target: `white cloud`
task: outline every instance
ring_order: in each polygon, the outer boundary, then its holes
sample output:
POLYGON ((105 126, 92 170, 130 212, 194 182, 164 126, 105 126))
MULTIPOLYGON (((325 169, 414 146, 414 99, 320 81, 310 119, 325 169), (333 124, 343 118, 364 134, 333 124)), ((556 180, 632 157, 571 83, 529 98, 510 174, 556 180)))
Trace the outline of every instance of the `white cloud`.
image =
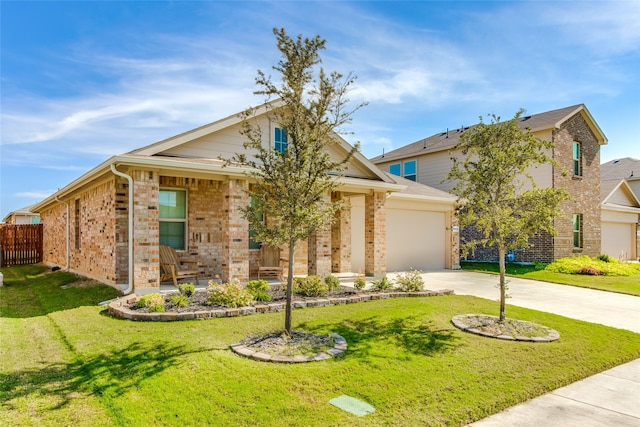
POLYGON ((55 193, 56 190, 43 190, 41 191, 19 192, 14 194, 15 197, 21 198, 40 199, 38 200, 43 199, 49 196, 54 193, 55 193))

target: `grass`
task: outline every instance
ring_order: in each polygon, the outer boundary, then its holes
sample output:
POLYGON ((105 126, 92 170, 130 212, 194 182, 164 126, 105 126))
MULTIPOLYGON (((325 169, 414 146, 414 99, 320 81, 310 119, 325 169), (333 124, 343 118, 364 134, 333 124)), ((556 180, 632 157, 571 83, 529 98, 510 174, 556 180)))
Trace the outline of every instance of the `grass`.
MULTIPOLYGON (((469 296, 406 298, 294 311, 294 328, 320 334, 337 333, 347 340, 349 347, 344 356, 323 362, 289 365, 262 363, 235 355, 228 347, 249 335, 283 328, 283 312, 242 317, 165 323, 123 321, 107 316, 104 309, 67 298, 65 307, 52 311, 51 304, 37 295, 46 295, 53 300, 66 299, 58 296, 73 288, 60 289, 56 272, 45 276, 52 283, 48 288, 43 277, 32 298, 11 310, 4 307, 0 319, 0 425, 148 426, 153 425, 328 426, 463 425, 485 417, 513 405, 640 356, 640 334, 512 306, 507 309, 512 317, 550 327, 560 332, 561 340, 546 344, 518 343, 485 338, 459 331, 449 322, 454 315, 468 313, 497 314, 497 303, 469 296), (343 393, 374 405, 376 412, 360 419, 327 403, 343 393)), ((3 290, 2 297, 18 301, 13 294, 33 285, 22 269, 11 269, 12 283, 3 290)))
MULTIPOLYGON (((536 270, 536 267, 532 265, 527 265, 507 264, 506 270, 507 275, 561 284, 607 291, 638 296, 640 296, 640 273, 627 276, 597 276, 574 274, 558 273, 545 270, 536 270)), ((461 265, 463 270, 493 273, 499 273, 499 268, 497 263, 474 262, 462 262, 461 265)))

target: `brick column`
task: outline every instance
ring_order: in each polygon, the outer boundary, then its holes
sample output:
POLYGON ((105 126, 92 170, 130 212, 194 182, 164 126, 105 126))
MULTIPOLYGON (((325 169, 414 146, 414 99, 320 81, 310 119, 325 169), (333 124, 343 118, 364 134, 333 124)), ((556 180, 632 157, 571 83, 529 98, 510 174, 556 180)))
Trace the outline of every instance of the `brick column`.
POLYGON ((373 192, 375 193, 365 195, 365 274, 370 276, 379 277, 383 276, 386 272, 386 213, 385 208, 386 196, 386 192, 373 192))
POLYGON ((459 220, 454 211, 449 212, 450 220, 450 225, 448 233, 450 234, 449 257, 449 268, 456 270, 461 268, 460 265, 460 239, 459 224, 459 220))
MULTIPOLYGON (((316 275, 325 276, 331 274, 332 253, 331 228, 328 224, 324 229, 317 230, 316 232, 309 236, 308 243, 308 275, 316 275)), ((325 203, 331 202, 328 193, 325 197, 325 203)))
POLYGON ((244 191, 247 187, 247 181, 239 179, 230 179, 222 183, 223 191, 223 198, 222 207, 223 211, 222 250, 222 258, 221 263, 222 273, 221 278, 225 281, 236 279, 241 281, 245 281, 249 279, 249 233, 248 235, 249 226, 248 222, 243 216, 240 208, 248 206, 249 202, 248 194, 244 191))
POLYGON ((332 202, 343 201, 343 208, 336 213, 336 218, 331 227, 331 271, 337 273, 350 272, 352 268, 351 255, 351 208, 350 199, 346 197, 340 191, 332 194, 332 202))
POLYGON ((134 170, 129 173, 133 177, 134 189, 134 259, 133 263, 135 288, 154 287, 159 287, 159 175, 156 171, 142 170, 134 170))

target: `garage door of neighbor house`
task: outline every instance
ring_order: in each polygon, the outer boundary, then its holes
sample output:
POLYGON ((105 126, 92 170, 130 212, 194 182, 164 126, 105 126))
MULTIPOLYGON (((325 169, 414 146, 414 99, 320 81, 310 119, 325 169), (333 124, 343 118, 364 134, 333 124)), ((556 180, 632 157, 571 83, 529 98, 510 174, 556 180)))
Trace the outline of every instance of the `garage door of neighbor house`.
POLYGON ((387 272, 405 271, 411 268, 424 270, 445 268, 446 234, 445 213, 438 212, 398 209, 387 209, 387 272))
POLYGON ((633 256, 633 248, 634 224, 609 222, 601 222, 601 237, 602 235, 601 249, 602 253, 606 254, 613 257, 618 258, 629 259, 633 256))

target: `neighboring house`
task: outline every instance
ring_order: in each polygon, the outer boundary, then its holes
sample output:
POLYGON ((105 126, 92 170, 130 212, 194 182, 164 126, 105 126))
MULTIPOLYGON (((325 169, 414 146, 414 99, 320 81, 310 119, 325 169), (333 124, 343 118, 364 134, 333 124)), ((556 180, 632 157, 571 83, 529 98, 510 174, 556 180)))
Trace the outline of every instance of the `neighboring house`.
MULTIPOLYGON (((540 233, 530 239, 532 247, 515 251, 515 261, 534 261, 547 262, 564 257, 580 255, 598 256, 601 247, 599 198, 600 194, 600 146, 607 143, 607 139, 585 106, 582 104, 519 118, 519 125, 530 129, 534 136, 556 143, 551 155, 560 164, 556 168, 550 164, 541 165, 529 171, 538 187, 566 188, 572 199, 561 204, 561 214, 555 220, 556 236, 540 233)), ((452 150, 468 127, 445 131, 371 159, 374 164, 391 173, 448 192, 452 189, 455 183, 443 180, 452 166, 451 156, 461 157, 461 152, 452 150)), ((486 260, 497 260, 497 250, 493 248, 479 248, 467 259, 486 260)), ((463 230, 460 236, 462 240, 471 230, 463 230)))
MULTIPOLYGON (((146 292, 160 285, 159 245, 168 245, 198 261, 202 275, 206 280, 219 274, 223 280, 237 279, 243 281, 256 276, 263 256, 259 243, 252 240, 247 220, 243 218, 240 208, 251 203, 245 190, 252 185, 245 168, 225 165, 223 160, 244 151, 240 117, 235 115, 125 154, 112 157, 36 205, 33 209, 41 214, 45 239, 44 263, 57 264, 110 284, 126 284, 137 292, 146 292)), ((338 190, 325 197, 346 202, 346 208, 337 214, 336 223, 296 246, 294 274, 324 274, 362 271, 368 275, 379 277, 386 272, 414 268, 455 268, 459 265, 455 210, 455 198, 447 193, 410 182, 383 172, 357 152, 350 160, 338 190)), ((286 141, 277 123, 270 122, 267 104, 258 109, 255 121, 263 128, 264 144, 275 150, 286 150, 286 141)), ((347 142, 336 135, 337 143, 330 146, 332 157, 343 158, 352 148, 347 142)))
POLYGON ((40 224, 40 215, 31 211, 33 205, 10 212, 7 216, 4 217, 3 222, 7 224, 40 224))
POLYGON ((629 158, 624 158, 601 164, 601 214, 602 222, 601 227, 602 247, 601 252, 622 260, 639 260, 640 254, 640 160, 629 158))

